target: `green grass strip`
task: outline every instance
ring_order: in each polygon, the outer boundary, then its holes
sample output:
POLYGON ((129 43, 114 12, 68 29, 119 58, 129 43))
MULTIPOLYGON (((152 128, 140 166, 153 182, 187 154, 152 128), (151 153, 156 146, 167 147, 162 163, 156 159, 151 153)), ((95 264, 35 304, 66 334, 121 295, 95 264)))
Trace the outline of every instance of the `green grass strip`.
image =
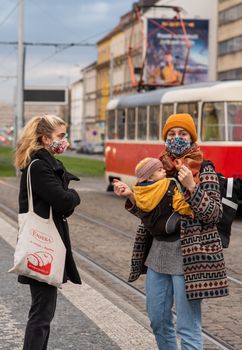
MULTIPOLYGON (((61 160, 68 171, 79 177, 84 176, 88 177, 97 176, 104 176, 104 162, 101 160, 89 159, 78 157, 74 157, 61 155, 61 156, 56 157, 61 160)), ((0 146, 0 176, 15 176, 16 172, 13 165, 14 155, 13 149, 9 147, 0 146)))

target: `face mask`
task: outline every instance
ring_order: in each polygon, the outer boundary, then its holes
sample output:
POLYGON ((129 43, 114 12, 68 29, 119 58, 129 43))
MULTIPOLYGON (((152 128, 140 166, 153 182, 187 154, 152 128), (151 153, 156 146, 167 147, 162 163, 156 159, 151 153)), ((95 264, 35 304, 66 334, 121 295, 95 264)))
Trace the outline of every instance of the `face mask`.
POLYGON ((170 153, 179 156, 183 154, 191 148, 192 142, 179 137, 174 137, 176 138, 168 139, 165 144, 166 148, 169 152, 170 153))
POLYGON ((66 151, 68 144, 66 139, 65 138, 61 140, 54 140, 48 147, 53 153, 60 154, 66 151))

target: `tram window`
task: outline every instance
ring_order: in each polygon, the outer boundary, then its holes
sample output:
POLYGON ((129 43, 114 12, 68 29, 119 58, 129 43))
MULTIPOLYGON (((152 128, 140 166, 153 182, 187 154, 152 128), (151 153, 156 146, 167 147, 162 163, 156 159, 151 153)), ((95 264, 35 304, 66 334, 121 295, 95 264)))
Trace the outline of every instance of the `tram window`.
POLYGON ((125 110, 118 110, 117 128, 117 135, 118 139, 124 139, 125 129, 125 110))
POLYGON ((224 103, 222 102, 208 102, 203 104, 202 113, 202 140, 205 141, 224 141, 225 139, 225 126, 224 107, 224 103))
POLYGON ((138 131, 137 137, 138 139, 145 140, 147 137, 147 111, 146 107, 141 107, 139 108, 138 109, 138 124, 137 133, 138 131))
POLYGON ((159 138, 159 120, 160 106, 150 106, 149 121, 149 139, 152 140, 158 140, 159 138))
POLYGON ((198 125, 198 103, 194 102, 188 102, 186 103, 178 103, 177 106, 177 113, 187 113, 191 115, 193 117, 196 128, 198 125))
POLYGON ((127 139, 133 140, 134 138, 135 140, 135 110, 134 108, 132 109, 128 109, 127 118, 127 139))
POLYGON ((174 105, 172 104, 163 104, 162 107, 162 130, 163 128, 165 123, 168 117, 172 114, 173 114, 174 110, 174 105))
POLYGON ((242 102, 229 102, 227 103, 228 123, 228 140, 231 141, 242 141, 242 102))
POLYGON ((114 110, 110 110, 109 112, 108 110, 107 121, 107 133, 108 139, 114 139, 115 137, 115 112, 114 110))

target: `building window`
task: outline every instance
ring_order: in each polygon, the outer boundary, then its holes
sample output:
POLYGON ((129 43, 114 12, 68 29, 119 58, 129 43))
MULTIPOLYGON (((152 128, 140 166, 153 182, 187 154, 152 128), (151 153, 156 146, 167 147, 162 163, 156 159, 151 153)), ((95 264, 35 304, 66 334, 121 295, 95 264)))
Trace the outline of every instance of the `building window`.
POLYGON ((242 18, 242 4, 238 4, 240 5, 235 6, 220 12, 219 15, 219 25, 223 25, 237 20, 242 18))
POLYGON ((240 69, 237 69, 221 72, 218 73, 218 79, 221 80, 237 80, 242 79, 242 68, 238 68, 240 69))
POLYGON ((240 51, 242 50, 242 36, 238 36, 238 37, 233 38, 219 43, 218 50, 219 56, 224 55, 235 52, 240 51))

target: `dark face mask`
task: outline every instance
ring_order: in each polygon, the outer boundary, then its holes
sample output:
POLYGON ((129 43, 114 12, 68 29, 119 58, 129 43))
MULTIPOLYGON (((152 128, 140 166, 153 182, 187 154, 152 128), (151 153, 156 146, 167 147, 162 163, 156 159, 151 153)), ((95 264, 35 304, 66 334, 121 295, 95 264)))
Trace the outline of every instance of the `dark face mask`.
POLYGON ((174 137, 176 138, 168 139, 166 140, 165 145, 168 152, 177 156, 181 156, 182 155, 190 149, 192 145, 192 143, 190 140, 186 140, 182 138, 178 137, 174 137))

